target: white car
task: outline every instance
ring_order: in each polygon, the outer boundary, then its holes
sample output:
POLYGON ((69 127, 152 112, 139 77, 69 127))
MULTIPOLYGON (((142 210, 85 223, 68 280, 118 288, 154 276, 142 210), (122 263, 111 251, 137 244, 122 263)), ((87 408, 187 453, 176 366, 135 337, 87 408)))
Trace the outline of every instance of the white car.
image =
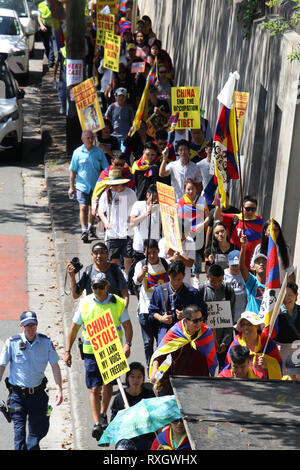
POLYGON ((8 66, 13 73, 14 74, 20 76, 28 77, 29 67, 29 51, 27 39, 16 11, 7 9, 0 9, 0 54, 6 54, 8 66))
POLYGON ((32 52, 34 48, 35 36, 37 29, 37 16, 38 12, 31 11, 27 0, 0 0, 0 8, 15 10, 18 16, 23 27, 25 33, 28 39, 29 52, 32 52))
POLYGON ((7 66, 5 61, 0 59, 0 151, 14 150, 15 154, 15 160, 20 160, 22 156, 22 143, 24 120, 23 113, 22 100, 24 96, 24 90, 19 89, 16 81, 7 66))

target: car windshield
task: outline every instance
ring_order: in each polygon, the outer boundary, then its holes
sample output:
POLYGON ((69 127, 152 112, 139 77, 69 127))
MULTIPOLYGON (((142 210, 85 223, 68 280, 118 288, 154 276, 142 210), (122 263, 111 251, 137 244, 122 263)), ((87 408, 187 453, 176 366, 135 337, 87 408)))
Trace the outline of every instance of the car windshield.
POLYGON ((6 17, 0 16, 0 34, 3 35, 18 35, 20 34, 20 30, 19 25, 16 19, 17 18, 10 17, 6 17))
POLYGON ((13 85, 10 77, 6 68, 4 64, 0 64, 0 99, 9 99, 14 97, 15 95, 13 85))
POLYGON ((25 5, 25 1, 23 0, 0 0, 0 8, 4 8, 11 9, 16 11, 19 17, 26 17, 27 15, 26 7, 25 5))

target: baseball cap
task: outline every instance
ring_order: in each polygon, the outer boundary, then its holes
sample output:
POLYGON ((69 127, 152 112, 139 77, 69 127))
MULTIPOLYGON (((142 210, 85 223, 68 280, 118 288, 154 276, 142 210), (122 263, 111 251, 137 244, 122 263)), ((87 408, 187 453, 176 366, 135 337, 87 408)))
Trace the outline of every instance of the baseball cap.
MULTIPOLYGON (((288 356, 285 362, 286 370, 287 375, 293 375, 300 374, 300 361, 299 359, 296 363, 294 359, 293 359, 294 355, 295 354, 292 354, 288 356)), ((295 359, 297 359, 297 355, 296 353, 296 357, 295 359)))
POLYGON ((133 43, 129 43, 127 46, 127 51, 131 50, 132 49, 136 49, 136 45, 133 43))
POLYGON ((262 253, 258 253, 254 255, 252 256, 254 257, 252 257, 250 266, 253 267, 255 262, 258 258, 265 258, 263 259, 267 260, 267 256, 262 253))
POLYGON ((121 87, 117 89, 115 93, 115 95, 122 95, 127 96, 127 90, 124 88, 121 87))
POLYGON ((38 323, 37 316, 35 312, 31 311, 25 311, 21 314, 20 318, 20 322, 22 326, 27 326, 28 324, 32 324, 32 323, 37 325, 38 323))
POLYGON ((240 252, 239 250, 234 250, 230 252, 229 253, 227 256, 229 266, 230 265, 237 265, 239 264, 239 260, 240 252))
POLYGON ((98 272, 92 279, 91 284, 92 286, 96 284, 103 284, 104 287, 107 284, 108 280, 104 272, 98 272))
POLYGON ((242 313, 237 323, 234 327, 236 330, 240 332, 241 331, 240 326, 240 322, 243 320, 241 319, 245 319, 248 321, 253 325, 261 325, 263 328, 264 324, 262 320, 257 313, 249 311, 246 311, 242 313))

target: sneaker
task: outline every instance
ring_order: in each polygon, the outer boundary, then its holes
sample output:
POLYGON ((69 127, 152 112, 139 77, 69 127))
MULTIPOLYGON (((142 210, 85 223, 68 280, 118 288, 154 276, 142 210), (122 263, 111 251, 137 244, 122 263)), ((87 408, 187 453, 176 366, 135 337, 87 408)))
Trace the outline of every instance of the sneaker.
POLYGON ((92 437, 96 439, 98 441, 101 437, 103 433, 103 429, 101 424, 99 423, 98 423, 93 426, 92 435, 92 437))
POLYGON ((85 243, 89 242, 88 241, 88 231, 83 231, 85 232, 82 232, 81 236, 81 240, 85 243))
POLYGON ((94 227, 90 227, 88 231, 88 235, 92 238, 97 238, 97 235, 95 230, 94 227))
POLYGON ((100 424, 102 427, 103 432, 107 427, 108 426, 107 415, 105 413, 101 413, 100 418, 100 424))

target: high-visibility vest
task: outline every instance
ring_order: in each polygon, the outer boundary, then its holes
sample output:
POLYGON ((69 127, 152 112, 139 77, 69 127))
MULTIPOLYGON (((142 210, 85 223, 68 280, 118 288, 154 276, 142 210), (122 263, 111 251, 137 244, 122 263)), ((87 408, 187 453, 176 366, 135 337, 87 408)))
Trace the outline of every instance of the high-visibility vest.
POLYGON ((66 46, 62 46, 64 47, 60 48, 60 50, 64 59, 64 67, 66 64, 66 46))
POLYGON ((106 304, 99 304, 95 299, 94 294, 90 294, 83 299, 82 304, 79 306, 81 314, 81 318, 84 324, 84 328, 81 336, 83 345, 83 352, 86 354, 93 354, 93 349, 89 340, 89 337, 85 327, 86 324, 103 313, 109 309, 110 311, 120 339, 122 339, 123 333, 120 320, 121 317, 126 305, 126 300, 116 295, 114 295, 116 302, 110 302, 106 304))
POLYGON ((44 25, 47 26, 51 26, 52 24, 52 13, 50 7, 46 4, 45 0, 44 2, 41 2, 38 6, 41 16, 41 20, 44 25))

